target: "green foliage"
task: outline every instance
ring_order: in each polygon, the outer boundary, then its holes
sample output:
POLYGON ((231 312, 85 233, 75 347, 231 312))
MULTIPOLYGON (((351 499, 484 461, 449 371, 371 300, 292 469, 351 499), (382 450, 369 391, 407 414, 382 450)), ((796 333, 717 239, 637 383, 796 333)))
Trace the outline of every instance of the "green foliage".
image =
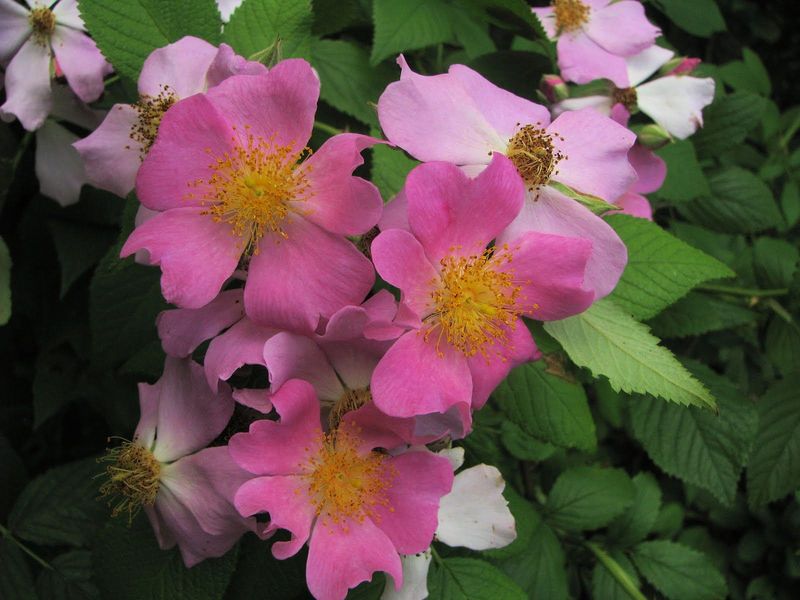
POLYGON ((655 153, 666 162, 667 174, 662 187, 653 194, 662 199, 672 202, 683 202, 710 195, 710 187, 698 161, 693 143, 689 140, 683 140, 665 146, 655 153))
POLYGON ((30 570, 22 551, 11 540, 0 536, 0 564, 2 568, 0 572, 0 597, 7 600, 37 600, 37 596, 30 570))
POLYGON ((238 53, 246 57, 250 57, 259 53, 273 51, 282 58, 298 57, 311 58, 311 30, 313 19, 310 0, 245 0, 232 16, 223 33, 222 40, 227 43, 238 53))
POLYGON ((714 33, 725 29, 725 22, 715 0, 654 0, 654 4, 661 10, 677 25, 686 31, 697 36, 707 37, 714 33))
POLYGON ((556 481, 548 497, 545 508, 547 520, 555 526, 571 530, 594 529, 605 526, 632 504, 636 493, 634 486, 624 471, 617 469, 607 469, 595 467, 576 467, 563 472, 556 481))
POLYGON ((451 41, 454 35, 450 19, 451 9, 448 3, 442 0, 409 0, 402 2, 395 2, 391 0, 375 0, 373 7, 375 34, 371 58, 371 63, 376 64, 387 57, 393 56, 404 50, 410 50, 441 43, 451 41))
POLYGON ((658 517, 662 495, 659 485, 654 476, 646 472, 641 472, 632 479, 635 490, 633 501, 629 509, 609 524, 609 539, 615 544, 622 546, 629 546, 643 540, 651 531, 658 517))
POLYGON ((739 305, 724 301, 708 294, 691 292, 648 322, 654 334, 662 338, 679 338, 701 335, 710 332, 732 328, 752 323, 756 320, 757 315, 753 311, 739 305))
POLYGON ((756 127, 759 123, 765 108, 764 99, 755 94, 744 92, 736 92, 729 95, 720 97, 710 106, 704 110, 704 126, 693 138, 694 145, 700 156, 715 156, 730 149, 734 144, 742 142, 750 131, 756 127))
POLYGON ((724 577, 703 554, 671 541, 660 540, 644 542, 635 547, 632 557, 634 563, 649 582, 670 600, 720 600, 728 596, 724 577))
POLYGON ((437 562, 429 577, 429 590, 432 597, 439 598, 443 600, 495 600, 499 597, 511 600, 522 600, 527 597, 522 590, 507 576, 487 562, 471 558, 446 558, 437 562))

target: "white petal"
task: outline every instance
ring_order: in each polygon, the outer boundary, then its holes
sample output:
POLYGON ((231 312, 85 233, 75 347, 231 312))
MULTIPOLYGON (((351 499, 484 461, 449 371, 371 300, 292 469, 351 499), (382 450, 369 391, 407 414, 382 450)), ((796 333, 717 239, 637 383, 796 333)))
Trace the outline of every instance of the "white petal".
POLYGON ((626 59, 627 68, 630 85, 634 87, 644 81, 654 73, 662 66, 671 59, 674 53, 668 49, 655 45, 649 48, 636 55, 630 57, 626 59))
POLYGON ((462 471, 455 478, 452 491, 442 498, 439 511, 439 524, 436 535, 439 540, 451 546, 462 546, 475 550, 481 550, 506 546, 516 538, 515 521, 502 494, 505 484, 500 473, 495 467, 482 464, 462 471))
POLYGON ((86 175, 80 155, 71 145, 79 138, 50 119, 36 132, 36 144, 35 171, 40 184, 41 193, 56 200, 61 206, 65 206, 76 203, 79 199, 81 187, 87 180, 86 175))
POLYGON ((551 107, 551 112, 554 118, 565 112, 580 110, 584 108, 592 108, 601 114, 608 116, 611 112, 613 101, 610 96, 593 95, 593 96, 578 97, 566 99, 556 104, 551 107))
POLYGON ((0 63, 5 64, 16 52, 30 35, 32 31, 28 17, 28 11, 22 6, 12 0, 0 0, 0 63))
POLYGON ((713 78, 698 78, 686 76, 669 76, 652 81, 637 88, 637 103, 641 111, 648 115, 658 124, 665 128, 670 134, 679 139, 684 139, 690 136, 703 124, 702 109, 713 101, 715 85, 713 78))
POLYGON ((439 456, 443 456, 450 461, 454 471, 455 471, 463 465, 464 461, 464 449, 461 447, 454 447, 452 448, 444 449, 438 452, 439 456))
POLYGON ((6 101, 0 108, 0 115, 14 115, 28 131, 32 131, 40 127, 49 113, 52 103, 50 84, 50 66, 51 58, 50 49, 37 43, 32 39, 28 39, 10 62, 5 74, 6 101))
POLYGON ((380 600, 423 600, 428 597, 427 580, 429 567, 432 557, 429 549, 424 552, 414 555, 401 556, 404 584, 400 590, 396 590, 392 577, 388 575, 385 589, 380 600))
POLYGON ((52 8, 53 12, 56 17, 56 22, 60 25, 64 25, 80 31, 86 31, 85 26, 79 13, 77 0, 61 0, 52 8))
POLYGON ((223 23, 228 23, 235 10, 242 4, 243 0, 215 0, 223 23))

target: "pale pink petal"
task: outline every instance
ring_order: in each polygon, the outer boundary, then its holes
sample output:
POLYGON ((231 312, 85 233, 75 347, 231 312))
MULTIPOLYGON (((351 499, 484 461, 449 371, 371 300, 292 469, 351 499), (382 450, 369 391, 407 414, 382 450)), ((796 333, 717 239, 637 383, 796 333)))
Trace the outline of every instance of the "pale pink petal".
POLYGON ((159 214, 136 228, 128 238, 121 250, 121 256, 125 257, 141 249, 148 250, 151 264, 160 265, 162 270, 161 287, 163 295, 168 302, 184 308, 201 308, 214 299, 227 279, 236 269, 242 250, 242 240, 234 234, 230 225, 216 222, 199 208, 174 208, 159 214))
POLYGON ((31 34, 32 30, 29 20, 29 12, 21 5, 13 0, 0 0, 0 64, 5 64, 17 51, 31 34))
POLYGON ((278 332, 273 329, 259 326, 245 317, 236 323, 223 333, 212 340, 205 355, 204 366, 207 382, 212 389, 216 389, 220 381, 224 381, 230 378, 236 370, 245 365, 265 365, 262 354, 264 343, 278 332))
POLYGON ((235 401, 238 403, 258 411, 262 413, 267 414, 272 411, 271 392, 267 389, 261 389, 256 388, 252 389, 235 389, 232 394, 235 401))
POLYGON ((52 47, 59 65, 63 72, 70 87, 83 102, 91 102, 99 98, 104 90, 103 78, 108 70, 107 62, 92 39, 86 34, 68 27, 57 26, 51 38, 52 47))
POLYGON ((629 84, 636 87, 648 78, 671 59, 675 54, 671 51, 658 45, 654 45, 639 53, 626 59, 629 84))
POLYGON ((698 78, 687 76, 668 76, 643 84, 637 88, 637 102, 640 110, 649 116, 676 138, 685 139, 694 133, 703 123, 702 109, 714 100, 715 83, 713 78, 698 78))
POLYGON ((608 52, 621 56, 630 56, 644 50, 655 43, 655 39, 660 34, 660 30, 648 22, 643 6, 640 1, 622 0, 608 5, 599 10, 593 10, 590 18, 583 28, 587 36, 608 52))
POLYGON ((557 43, 558 63, 562 76, 566 80, 581 84, 590 82, 596 79, 605 78, 611 80, 617 87, 626 88, 630 85, 628 78, 625 58, 609 53, 603 49, 581 32, 576 34, 570 33, 560 36, 557 43))
POLYGON ((35 170, 39 183, 41 193, 56 200, 61 206, 67 206, 78 202, 83 184, 88 182, 81 157, 72 145, 78 139, 76 135, 49 119, 36 132, 36 147, 35 170))
POLYGON ((256 61, 250 61, 241 56, 237 55, 229 45, 223 43, 220 46, 206 74, 206 79, 208 88, 214 87, 229 77, 235 75, 265 75, 268 71, 267 67, 261 63, 256 61))
MULTIPOLYGON (((56 17, 57 24, 65 25, 74 29, 81 31, 85 31, 85 26, 80 14, 78 4, 78 0, 59 0, 52 8, 53 12, 56 17)), ((44 2, 38 2, 40 5, 44 2)))
POLYGON ((242 319, 244 312, 241 288, 221 292, 215 299, 205 306, 197 309, 178 309, 162 311, 156 319, 156 324, 165 354, 178 357, 188 356, 204 341, 212 338, 228 327, 242 319))
POLYGON ((562 113, 546 130, 553 135, 553 145, 565 156, 557 165, 553 179, 569 186, 583 193, 597 196, 611 202, 626 191, 636 179, 636 173, 628 161, 628 153, 636 139, 636 135, 611 119, 590 109, 562 113))
POLYGON ((370 580, 374 572, 381 571, 389 573, 396 582, 402 583, 402 569, 399 556, 391 541, 369 518, 362 521, 351 519, 344 521, 339 525, 317 522, 310 538, 306 577, 309 590, 317 600, 344 600, 349 589, 364 581, 370 580))
POLYGON ((394 297, 388 290, 380 290, 361 305, 366 309, 369 321, 364 329, 363 335, 369 339, 380 340, 392 340, 397 338, 404 330, 393 324, 398 311, 398 304, 394 297))
POLYGON ((405 194, 405 189, 402 189, 395 197, 384 205, 382 216, 378 223, 378 227, 382 231, 390 229, 400 229, 410 231, 410 226, 408 222, 408 218, 407 209, 408 209, 407 198, 405 194))
POLYGON ((369 136, 351 133, 346 133, 331 137, 304 163, 310 188, 307 196, 296 204, 302 209, 306 219, 333 233, 350 236, 361 235, 377 224, 381 214, 383 205, 380 194, 373 184, 359 177, 353 177, 352 172, 365 162, 360 152, 381 141, 369 136))
POLYGON ((318 397, 324 400, 337 400, 344 392, 342 385, 325 355, 316 343, 310 338, 286 332, 281 332, 272 337, 263 347, 263 360, 269 369, 271 389, 279 389, 288 381, 292 379, 301 379, 312 384, 318 397))
MULTIPOLYGON (((373 370, 381 358, 392 344, 392 340, 378 341, 360 338, 351 340, 336 342, 324 342, 322 346, 330 362, 345 385, 351 389, 365 388, 369 386, 373 370)), ((404 332, 400 331, 395 338, 404 332)))
POLYGON ((123 198, 134 188, 137 173, 141 164, 141 155, 143 148, 140 142, 131 138, 131 130, 138 120, 138 112, 129 104, 115 104, 98 128, 88 136, 76 142, 74 146, 82 158, 86 169, 88 180, 93 186, 109 191, 123 198))
POLYGON ((319 447, 322 433, 321 426, 319 401, 311 384, 300 380, 289 380, 272 397, 272 402, 280 417, 280 421, 261 420, 251 423, 249 432, 235 434, 230 441, 228 447, 234 461, 242 468, 257 475, 291 475, 305 472, 309 468, 306 463, 311 447, 319 447))
POLYGON ((330 233, 302 218, 296 218, 284 227, 287 239, 267 235, 260 240, 259 253, 252 257, 245 289, 245 305, 248 316, 260 324, 305 333, 314 333, 321 317, 328 318, 344 306, 360 304, 374 283, 374 272, 371 262, 346 238, 330 233))
POLYGON ((143 64, 138 83, 139 94, 156 97, 168 87, 180 100, 206 90, 206 74, 217 53, 217 48, 205 41, 191 36, 186 36, 173 43, 153 51, 143 64))
POLYGON ((154 445, 158 423, 158 415, 162 382, 161 378, 152 385, 145 383, 139 383, 138 388, 140 412, 140 416, 139 421, 135 430, 133 439, 147 449, 152 449, 154 445))
POLYGON ((379 600, 425 600, 429 595, 427 584, 429 567, 432 560, 430 549, 425 552, 401 557, 403 573, 403 586, 397 586, 391 576, 386 577, 386 586, 379 600))
POLYGON ((653 214, 652 208, 647 198, 636 193, 628 192, 616 200, 615 204, 620 207, 621 212, 636 217, 642 218, 653 221, 652 213, 653 214))
POLYGON ((639 177, 630 190, 642 194, 651 193, 659 189, 663 183, 666 176, 666 164, 664 160, 655 154, 648 148, 640 144, 635 144, 628 153, 628 159, 639 177))
POLYGON ((426 443, 434 440, 417 441, 414 436, 415 423, 413 418, 402 418, 389 416, 379 410, 371 401, 358 408, 345 414, 339 427, 354 427, 358 434, 357 450, 364 456, 376 448, 384 449, 390 452, 399 448, 406 449, 406 444, 417 443, 426 443))
POLYGON ((568 111, 576 111, 587 108, 591 108, 603 115, 608 116, 612 110, 613 100, 611 96, 605 95, 594 95, 590 96, 569 98, 555 104, 552 108, 553 115, 556 116, 568 111))
POLYGON ((407 452, 391 459, 392 479, 386 494, 388 502, 386 506, 379 505, 374 509, 378 517, 375 521, 380 529, 389 537, 398 552, 406 555, 424 551, 431 543, 437 527, 439 506, 441 498, 450 491, 453 485, 453 471, 448 460, 426 450, 407 452))
POLYGON ((437 351, 437 339, 434 331, 427 343, 422 332, 412 331, 400 337, 377 365, 373 374, 371 388, 374 402, 380 410, 392 416, 409 417, 431 413, 444 413, 452 406, 463 405, 462 411, 469 408, 472 392, 471 376, 464 355, 448 346, 443 340, 437 351))
POLYGON ((0 108, 0 115, 14 115, 26 130, 32 131, 40 127, 49 113, 52 105, 50 73, 51 53, 49 47, 42 46, 30 37, 22 46, 8 65, 5 72, 5 81, 6 101, 0 108))

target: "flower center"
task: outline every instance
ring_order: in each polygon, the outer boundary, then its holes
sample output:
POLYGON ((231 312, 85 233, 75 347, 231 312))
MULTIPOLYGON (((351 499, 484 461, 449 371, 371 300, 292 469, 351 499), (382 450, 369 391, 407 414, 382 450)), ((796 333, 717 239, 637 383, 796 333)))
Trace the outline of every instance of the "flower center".
POLYGON ((518 132, 510 139, 506 152, 507 156, 513 163, 531 191, 547 184, 554 173, 554 168, 565 156, 554 147, 551 135, 542 128, 532 124, 528 124, 520 128, 518 132))
POLYGON ((313 470, 307 477, 309 481, 309 493, 317 515, 327 517, 338 525, 345 519, 354 518, 361 522, 367 517, 378 519, 376 508, 385 507, 391 511, 386 491, 390 488, 396 472, 387 461, 388 456, 374 451, 364 454, 359 451, 359 428, 349 423, 344 423, 340 428, 324 435, 319 452, 308 460, 313 470))
POLYGON ((139 101, 133 105, 138 117, 136 122, 132 125, 129 136, 133 140, 141 144, 142 148, 140 155, 142 160, 149 151, 155 140, 163 115, 178 99, 175 93, 167 85, 163 85, 157 96, 141 95, 139 101))
POLYGON ((360 408, 372 400, 371 391, 367 388, 361 388, 354 390, 346 389, 340 398, 335 401, 329 414, 329 424, 331 430, 335 430, 338 426, 345 414, 360 408))
POLYGON ((434 339, 439 356, 444 356, 439 347, 443 339, 468 357, 474 356, 479 352, 485 357, 489 358, 488 347, 497 344, 508 346, 508 331, 516 326, 518 316, 523 312, 518 303, 521 287, 514 283, 512 270, 501 271, 499 267, 512 262, 512 254, 505 245, 501 249, 489 248, 481 254, 466 257, 448 256, 441 259, 440 280, 431 294, 431 298, 434 310, 425 320, 424 338, 426 342, 434 339))
POLYGON ((45 46, 49 43, 49 39, 55 30, 56 26, 56 16, 48 7, 38 7, 32 9, 29 14, 29 21, 33 31, 33 37, 36 43, 45 46))
MULTIPOLYGON (((283 227, 290 212, 299 212, 297 204, 305 200, 309 192, 308 167, 299 163, 312 152, 308 147, 296 151, 293 145, 280 145, 275 142, 274 137, 269 140, 247 133, 244 146, 235 138, 235 148, 215 158, 209 167, 213 173, 208 180, 199 180, 189 183, 190 187, 204 187, 203 202, 209 206, 205 213, 211 215, 215 221, 231 224, 235 235, 241 237, 245 243, 245 251, 258 255, 260 239, 267 233, 274 233, 285 240, 288 236, 283 227)), ((186 197, 193 198, 196 194, 190 193, 186 197)))
POLYGON ((589 20, 590 7, 579 0, 554 0, 553 4, 555 17, 556 29, 558 33, 573 31, 579 28, 589 20))
POLYGON ((626 88, 615 88, 613 94, 612 99, 614 104, 619 103, 623 105, 629 112, 633 112, 637 107, 637 93, 635 87, 630 87, 626 88))
POLYGON ((118 447, 108 450, 105 456, 97 461, 113 463, 106 467, 105 474, 107 479, 100 487, 101 496, 112 496, 116 499, 108 504, 113 504, 112 515, 115 517, 127 511, 129 522, 134 518, 142 506, 152 506, 158 494, 161 465, 152 452, 135 441, 125 441, 118 447))

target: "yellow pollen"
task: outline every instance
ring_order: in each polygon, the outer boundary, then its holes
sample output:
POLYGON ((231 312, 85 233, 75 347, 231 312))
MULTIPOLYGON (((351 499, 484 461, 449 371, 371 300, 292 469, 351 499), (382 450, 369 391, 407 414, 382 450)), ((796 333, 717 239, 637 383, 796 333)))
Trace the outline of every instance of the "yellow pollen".
POLYGON ((638 99, 636 89, 632 87, 626 88, 615 88, 613 94, 612 102, 622 104, 629 112, 633 112, 637 107, 637 103, 638 99))
POLYGON ((135 441, 124 441, 121 445, 111 449, 97 461, 112 463, 107 466, 105 472, 107 479, 100 487, 101 496, 114 498, 108 502, 112 507, 112 517, 126 512, 130 523, 143 506, 153 506, 158 492, 161 469, 161 465, 152 452, 135 441))
POLYGON ((505 348, 509 345, 508 330, 515 328, 518 318, 524 311, 520 305, 521 286, 515 284, 512 271, 504 265, 512 262, 512 254, 507 246, 487 249, 482 254, 469 256, 447 256, 441 259, 440 281, 431 282, 437 285, 431 295, 433 311, 425 320, 423 331, 425 342, 435 342, 438 355, 443 356, 440 346, 443 340, 470 358, 479 353, 489 359, 489 347, 497 344, 505 348))
POLYGON ((324 435, 318 451, 307 460, 313 470, 306 476, 309 485, 308 493, 318 515, 340 526, 344 520, 351 519, 363 522, 365 518, 380 519, 376 509, 382 508, 392 511, 387 495, 396 474, 386 455, 373 451, 367 453, 359 452, 360 429, 346 421, 336 430, 324 435))
POLYGON ((510 140, 505 154, 511 160, 526 183, 530 192, 547 184, 554 174, 554 170, 559 161, 566 157, 556 149, 553 143, 552 135, 543 128, 536 125, 528 124, 521 127, 518 131, 510 140))
POLYGON ((371 393, 366 387, 353 390, 347 388, 342 395, 333 405, 329 414, 329 425, 331 430, 335 430, 338 426, 345 414, 358 409, 372 400, 371 393))
MULTIPOLYGON (((190 183, 190 187, 199 189, 202 202, 209 207, 204 211, 216 221, 231 224, 234 235, 242 238, 245 253, 259 254, 259 241, 269 232, 278 235, 277 242, 288 237, 283 227, 290 212, 302 212, 298 205, 307 199, 310 188, 307 177, 310 167, 299 163, 311 154, 309 147, 296 150, 292 144, 284 145, 276 143, 274 138, 266 139, 247 132, 244 145, 237 136, 233 138, 234 149, 214 158, 209 167, 213 173, 208 180, 200 179, 190 183)), ((196 193, 190 192, 186 198, 194 198, 196 193)))
POLYGON ((50 38, 56 27, 56 16, 48 7, 38 7, 32 9, 29 14, 29 21, 32 28, 34 41, 38 44, 43 46, 47 46, 50 38))
POLYGON ((133 106, 137 113, 137 120, 131 127, 129 138, 142 145, 142 149, 140 155, 143 160, 153 144, 157 135, 161 120, 164 114, 177 100, 176 93, 164 84, 161 90, 156 96, 141 95, 139 101, 133 106))
POLYGON ((554 0, 553 5, 554 9, 556 29, 558 33, 573 31, 579 28, 589 20, 590 7, 579 0, 554 0))

